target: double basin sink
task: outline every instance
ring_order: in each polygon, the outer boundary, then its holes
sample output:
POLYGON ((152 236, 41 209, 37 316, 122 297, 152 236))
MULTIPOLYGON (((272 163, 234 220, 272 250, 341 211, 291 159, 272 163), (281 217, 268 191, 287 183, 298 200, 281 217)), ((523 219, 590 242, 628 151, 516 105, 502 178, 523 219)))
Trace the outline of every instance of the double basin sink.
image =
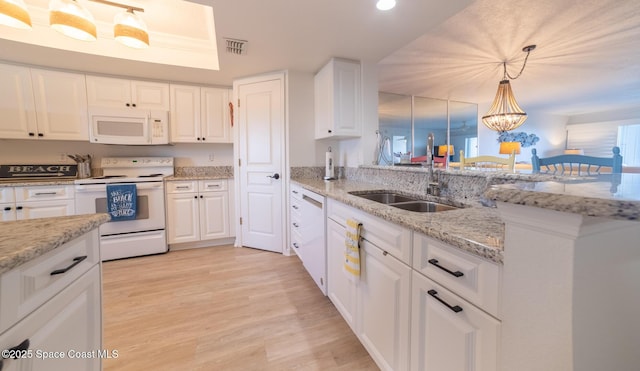
POLYGON ((356 196, 405 210, 424 213, 425 212, 438 212, 457 209, 459 208, 457 207, 435 202, 422 200, 390 191, 354 191, 349 193, 356 196))

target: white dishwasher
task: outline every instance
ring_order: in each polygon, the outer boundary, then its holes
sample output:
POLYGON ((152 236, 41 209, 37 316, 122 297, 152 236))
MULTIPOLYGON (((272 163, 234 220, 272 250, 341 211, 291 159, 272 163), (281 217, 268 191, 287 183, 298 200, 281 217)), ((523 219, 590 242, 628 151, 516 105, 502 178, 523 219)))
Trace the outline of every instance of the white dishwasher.
POLYGON ((325 222, 326 218, 325 209, 325 198, 313 192, 292 184, 291 189, 291 235, 292 245, 296 253, 302 261, 305 268, 311 276, 323 293, 327 295, 326 267, 325 222))

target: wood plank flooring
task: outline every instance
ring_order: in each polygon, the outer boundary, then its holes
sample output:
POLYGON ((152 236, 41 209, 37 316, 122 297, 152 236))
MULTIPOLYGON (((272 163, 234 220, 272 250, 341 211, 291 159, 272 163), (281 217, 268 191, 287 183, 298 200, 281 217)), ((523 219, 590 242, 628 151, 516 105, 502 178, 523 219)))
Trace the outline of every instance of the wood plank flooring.
POLYGON ((118 349, 119 358, 103 360, 104 371, 180 370, 378 370, 378 368, 327 297, 322 294, 297 258, 253 249, 224 246, 170 252, 166 254, 107 262, 103 262, 104 349, 118 349))

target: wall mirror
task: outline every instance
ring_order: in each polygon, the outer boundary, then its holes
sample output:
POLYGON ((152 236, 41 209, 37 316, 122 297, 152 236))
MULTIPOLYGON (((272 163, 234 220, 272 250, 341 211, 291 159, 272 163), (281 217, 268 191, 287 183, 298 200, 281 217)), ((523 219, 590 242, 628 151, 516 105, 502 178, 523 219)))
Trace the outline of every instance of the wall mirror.
POLYGON ((435 156, 441 156, 450 155, 449 160, 453 162, 459 161, 459 151, 464 149, 466 157, 477 156, 478 147, 477 104, 460 102, 383 92, 379 92, 379 114, 378 161, 379 165, 391 165, 411 163, 411 158, 418 158, 426 156, 427 137, 430 132, 434 134, 435 156))

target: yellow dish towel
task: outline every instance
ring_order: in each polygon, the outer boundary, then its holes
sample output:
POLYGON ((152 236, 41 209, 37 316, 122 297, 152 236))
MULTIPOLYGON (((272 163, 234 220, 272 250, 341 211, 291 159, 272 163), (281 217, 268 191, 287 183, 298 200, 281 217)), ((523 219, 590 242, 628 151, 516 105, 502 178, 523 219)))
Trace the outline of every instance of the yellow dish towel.
POLYGON ((360 235, 362 223, 354 219, 349 218, 346 222, 347 225, 345 233, 345 259, 343 267, 343 270, 350 279, 355 280, 360 277, 360 235))

